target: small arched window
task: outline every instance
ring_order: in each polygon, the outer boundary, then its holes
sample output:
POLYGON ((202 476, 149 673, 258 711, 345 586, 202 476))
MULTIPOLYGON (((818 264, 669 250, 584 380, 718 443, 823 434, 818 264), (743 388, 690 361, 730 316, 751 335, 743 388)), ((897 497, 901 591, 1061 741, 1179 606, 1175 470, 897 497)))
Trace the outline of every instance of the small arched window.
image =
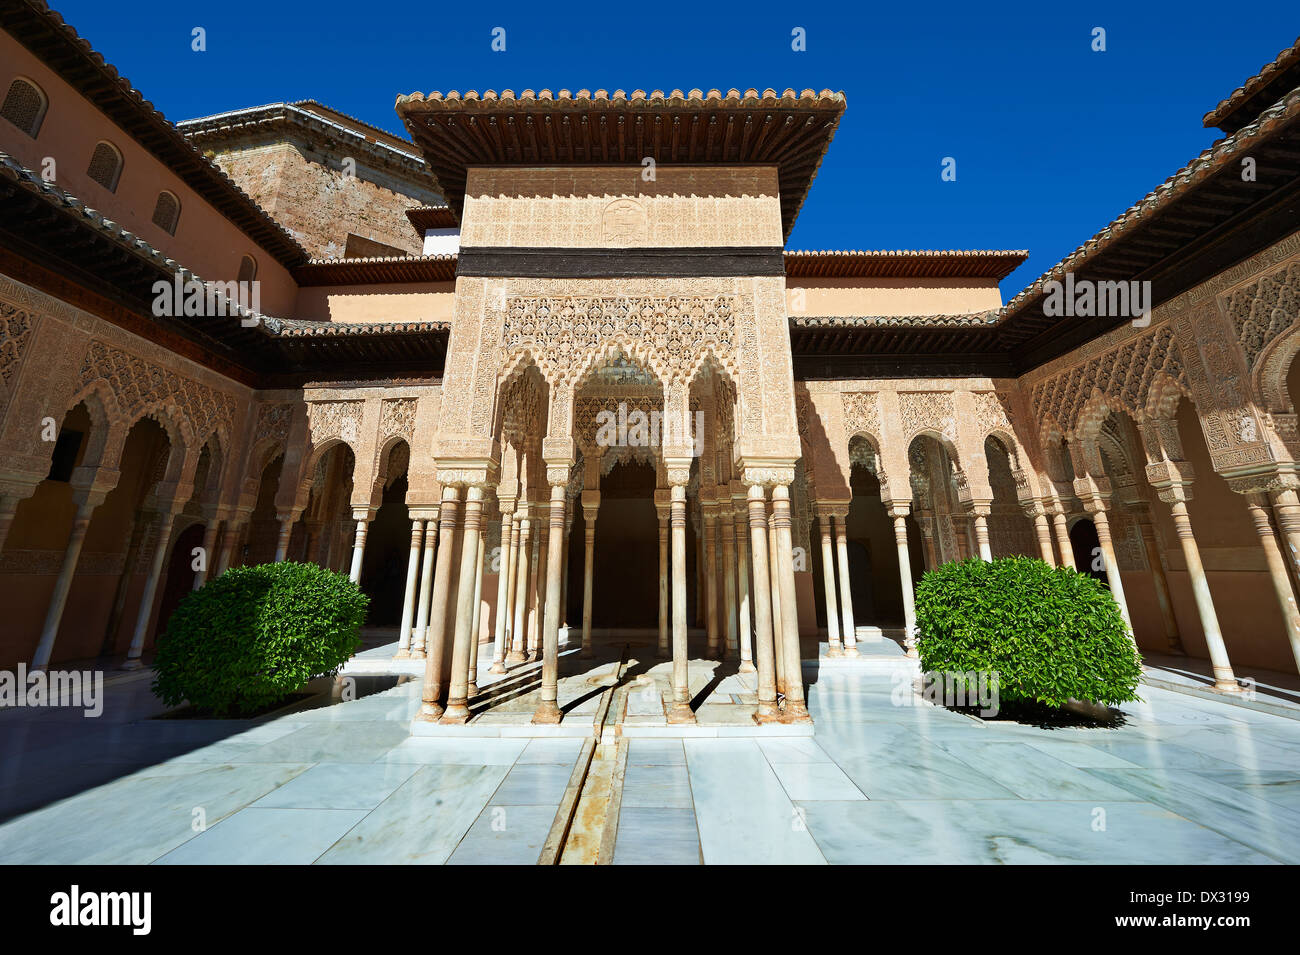
POLYGON ((238 282, 251 282, 256 279, 257 269, 257 261, 250 255, 244 255, 241 259, 238 275, 238 282))
POLYGON ((15 78, 10 85, 0 110, 0 115, 16 126, 32 138, 36 138, 43 122, 48 104, 48 100, 43 91, 34 83, 23 78, 15 78))
POLYGON ((87 173, 90 178, 111 192, 115 192, 123 166, 123 158, 117 148, 107 141, 101 141, 95 146, 87 173))
POLYGON ((180 215, 180 202, 171 192, 164 191, 159 194, 152 219, 153 223, 174 236, 180 215))

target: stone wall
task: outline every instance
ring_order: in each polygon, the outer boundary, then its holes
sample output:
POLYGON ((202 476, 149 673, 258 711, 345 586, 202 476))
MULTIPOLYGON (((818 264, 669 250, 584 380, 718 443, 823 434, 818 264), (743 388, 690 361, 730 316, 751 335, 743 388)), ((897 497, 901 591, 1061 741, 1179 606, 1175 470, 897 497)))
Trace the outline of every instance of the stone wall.
POLYGON ((355 176, 345 175, 338 159, 304 151, 294 144, 281 143, 249 149, 226 149, 213 157, 226 173, 273 217, 295 236, 314 258, 342 258, 349 232, 417 255, 421 253, 423 240, 404 214, 407 209, 441 201, 431 185, 424 189, 389 176, 373 175, 358 162, 355 176))

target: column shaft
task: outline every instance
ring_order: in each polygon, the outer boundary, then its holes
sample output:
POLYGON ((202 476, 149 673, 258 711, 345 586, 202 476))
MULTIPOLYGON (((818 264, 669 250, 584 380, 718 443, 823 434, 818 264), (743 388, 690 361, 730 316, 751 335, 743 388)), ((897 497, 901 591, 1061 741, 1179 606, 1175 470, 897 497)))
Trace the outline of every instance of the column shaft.
POLYGON ((669 527, 671 506, 661 508, 658 516, 659 538, 659 623, 658 656, 664 659, 670 655, 671 614, 669 609, 672 572, 670 565, 669 540, 669 527))
POLYGON ((595 528, 597 516, 597 508, 587 506, 584 510, 584 567, 583 590, 582 639, 581 657, 590 658, 593 654, 593 649, 591 628, 592 624, 595 528))
POLYGON ((752 566, 754 579, 753 595, 755 615, 755 630, 758 709, 755 718, 758 722, 766 722, 778 717, 774 638, 773 634, 769 561, 768 556, 768 526, 764 488, 760 485, 752 485, 747 492, 752 566))
POLYGON ((426 636, 426 663, 422 705, 418 719, 436 720, 443 714, 443 708, 440 701, 444 676, 444 647, 448 625, 448 608, 453 572, 452 562, 456 554, 457 524, 460 508, 459 487, 445 485, 440 510, 440 545, 437 552, 435 575, 430 607, 430 621, 426 636))
POLYGON ((509 626, 511 614, 510 602, 514 562, 514 548, 517 541, 517 525, 512 515, 514 511, 504 511, 501 523, 501 550, 498 566, 498 587, 494 625, 494 644, 493 661, 490 672, 499 674, 505 672, 505 660, 510 630, 509 626))
POLYGON ((141 657, 149 623, 152 617, 154 602, 164 563, 169 552, 171 530, 174 524, 175 512, 170 507, 161 512, 161 519, 158 537, 138 610, 136 623, 124 668, 129 669, 138 669, 141 665, 141 657))
POLYGON ((59 574, 47 608, 47 613, 30 669, 35 670, 44 670, 49 662, 79 558, 94 506, 84 501, 79 506, 74 517, 59 574))
POLYGON ((1282 614, 1292 652, 1298 669, 1300 669, 1300 616, 1284 558, 1270 524, 1266 496, 1253 494, 1248 496, 1248 503, 1263 550, 1282 614))
POLYGON ((1180 500, 1175 500, 1170 503, 1176 529, 1184 555, 1196 605, 1205 637, 1215 679, 1215 689, 1226 692, 1237 692, 1239 688, 1229 660, 1197 545, 1192 530, 1185 502, 1180 500))
POLYGON ((832 524, 836 537, 840 607, 842 615, 844 651, 846 656, 857 656, 856 639, 856 627, 852 600, 851 581, 847 545, 847 513, 832 515, 832 524))
POLYGON ((905 620, 905 644, 908 656, 916 657, 916 617, 914 593, 906 521, 906 509, 897 506, 892 513, 905 620))
POLYGON ((460 558, 447 705, 440 719, 440 723, 466 723, 471 715, 468 707, 470 658, 476 648, 476 637, 472 632, 474 617, 475 569, 478 563, 483 492, 482 487, 470 486, 467 490, 461 539, 460 558))
POLYGON ((755 671, 752 652, 751 608, 750 572, 747 539, 748 513, 748 505, 738 498, 734 511, 735 517, 735 538, 737 553, 737 565, 739 640, 740 672, 748 673, 755 671))
POLYGON ((690 707, 689 668, 689 654, 687 632, 686 528, 686 489, 684 485, 673 485, 671 493, 671 528, 673 601, 672 654, 673 699, 668 718, 671 723, 695 723, 695 716, 690 707))
POLYGON ((828 656, 835 657, 843 656, 840 634, 839 610, 836 596, 834 544, 830 515, 819 511, 824 598, 828 638, 828 656))
POLYGON ((561 713, 558 706, 558 635, 561 613, 560 603, 563 566, 563 544, 565 520, 566 489, 564 484, 554 484, 551 489, 550 521, 549 528, 543 640, 541 698, 533 717, 533 723, 549 724, 561 722, 561 713))
POLYGON ((426 655, 429 620, 433 597, 434 571, 441 510, 434 518, 426 521, 422 550, 419 590, 417 596, 417 606, 416 621, 411 636, 411 658, 422 658, 426 655))
POLYGON ((792 522, 788 485, 777 484, 773 489, 774 517, 777 531, 779 578, 782 620, 782 638, 785 661, 785 701, 783 719, 793 721, 807 721, 809 718, 805 702, 801 666, 802 659, 795 592, 792 522))
POLYGON ((410 656, 411 640, 411 630, 414 621, 421 553, 423 543, 425 520, 411 520, 411 529, 410 548, 403 600, 403 611, 398 634, 398 647, 395 658, 406 658, 410 656))
POLYGON ((1067 519, 1063 512, 1058 511, 1052 515, 1052 522, 1056 537, 1057 545, 1061 555, 1061 566, 1072 568, 1076 568, 1075 559, 1069 537, 1067 519))
POLYGON ((519 543, 516 553, 517 569, 515 575, 515 596, 513 602, 513 615, 511 648, 506 657, 506 663, 520 663, 526 661, 526 624, 528 615, 529 569, 531 561, 531 521, 525 504, 521 517, 519 543))
POLYGON ((218 533, 222 522, 214 517, 206 526, 202 546, 202 567, 196 571, 192 589, 196 590, 202 587, 208 576, 208 568, 213 564, 215 556, 214 552, 218 533))

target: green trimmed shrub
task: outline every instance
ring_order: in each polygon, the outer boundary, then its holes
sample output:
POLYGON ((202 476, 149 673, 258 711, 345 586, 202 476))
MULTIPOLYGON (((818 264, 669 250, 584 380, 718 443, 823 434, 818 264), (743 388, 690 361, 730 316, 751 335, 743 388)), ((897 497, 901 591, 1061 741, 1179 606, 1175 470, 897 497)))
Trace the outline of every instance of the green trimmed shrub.
POLYGON ((1001 703, 1040 704, 1057 709, 1071 699, 1110 705, 1138 699, 1136 692, 1141 673, 1140 662, 1120 610, 1109 590, 1094 578, 1029 557, 1007 557, 988 562, 975 558, 945 564, 925 574, 916 588, 917 648, 923 673, 997 673, 1001 703))
POLYGON ((312 564, 285 562, 231 569, 185 597, 168 622, 166 632, 158 639, 153 690, 170 707, 184 702, 218 717, 249 714, 268 708, 318 676, 335 673, 360 645, 359 631, 370 601, 348 577, 312 564))

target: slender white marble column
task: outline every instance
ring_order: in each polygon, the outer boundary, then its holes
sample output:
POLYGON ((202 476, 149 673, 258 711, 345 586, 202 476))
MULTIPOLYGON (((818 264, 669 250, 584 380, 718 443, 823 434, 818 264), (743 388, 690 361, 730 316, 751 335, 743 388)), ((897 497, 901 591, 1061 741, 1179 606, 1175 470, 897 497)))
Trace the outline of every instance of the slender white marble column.
POLYGON ((659 537, 659 634, 657 655, 661 658, 668 658, 671 652, 670 635, 671 630, 670 595, 672 574, 669 549, 669 525, 671 517, 671 503, 661 506, 657 504, 659 537))
POLYGON ((783 647, 785 656, 785 698, 782 720, 790 722, 805 722, 810 720, 806 705, 802 679, 801 654, 794 576, 794 561, 792 539, 792 518, 788 485, 776 484, 772 491, 778 548, 777 556, 781 602, 783 647))
POLYGON ((486 534, 481 526, 478 536, 477 558, 474 574, 474 588, 472 605, 471 644, 468 669, 468 695, 472 697, 478 694, 477 677, 477 667, 480 648, 482 600, 482 586, 484 573, 486 534))
POLYGON ((710 501, 702 505, 702 510, 705 538, 705 564, 704 568, 706 611, 707 652, 710 658, 721 658, 719 622, 717 558, 717 513, 715 504, 710 501))
POLYGON ((146 636, 153 613, 154 603, 164 564, 169 553, 171 544, 170 537, 176 514, 183 508, 183 503, 166 505, 160 511, 160 524, 158 537, 141 597, 135 627, 123 669, 134 670, 142 667, 141 657, 146 636))
POLYGON ((843 628, 844 653, 846 657, 855 657, 859 655, 856 645, 856 629, 852 599, 850 572, 847 545, 847 509, 842 513, 834 513, 831 518, 836 537, 839 589, 843 628))
POLYGON ((1025 508, 1025 512, 1032 519, 1040 552, 1041 559, 1050 566, 1055 566, 1055 556, 1053 550, 1051 538, 1051 532, 1046 514, 1041 504, 1035 503, 1025 508))
POLYGON ((216 576, 223 574, 229 569, 233 558, 234 551, 247 525, 247 521, 238 521, 232 519, 227 522, 224 535, 221 542, 220 553, 216 568, 216 576))
POLYGON ((735 530, 731 517, 729 505, 723 507, 719 515, 719 528, 722 540, 722 551, 721 572, 723 577, 722 596, 725 615, 724 636, 724 649, 725 653, 734 655, 737 651, 736 584, 735 567, 736 563, 735 530))
MULTIPOLYGON (((1192 587, 1194 599, 1206 641, 1215 680, 1215 691, 1225 693, 1239 693, 1242 689, 1237 683, 1228 656, 1197 544, 1194 537, 1186 504, 1191 492, 1185 487, 1174 486, 1158 489, 1158 496, 1170 506, 1192 587)), ((1103 553, 1107 552, 1107 544, 1103 542, 1103 553)))
POLYGON ((991 551, 987 519, 991 511, 990 505, 977 504, 971 506, 972 521, 978 553, 981 559, 986 562, 991 562, 993 558, 991 551))
POLYGON ((1052 513, 1052 522, 1057 544, 1061 557, 1061 566, 1076 569, 1075 559, 1069 536, 1067 518, 1063 509, 1058 506, 1052 513))
POLYGON ((468 721, 470 714, 468 707, 470 661, 478 643, 472 631, 474 616, 475 569, 479 558, 480 533, 483 499, 483 487, 470 485, 467 489, 461 538, 460 559, 447 704, 438 722, 445 724, 462 724, 468 721))
POLYGON ((208 576, 208 569, 213 564, 215 556, 215 547, 218 533, 222 523, 221 519, 215 518, 210 519, 206 527, 201 547, 203 560, 201 568, 195 572, 192 589, 197 590, 202 587, 208 576))
POLYGON ((411 534, 409 558, 403 600, 403 611, 398 633, 399 642, 395 657, 401 659, 410 658, 411 640, 411 630, 414 621, 421 552, 424 534, 425 520, 411 520, 411 534))
MULTIPOLYGON (((1268 493, 1280 535, 1284 545, 1283 549, 1288 567, 1298 586, 1300 586, 1300 496, 1295 487, 1285 487, 1268 493)), ((1274 475, 1279 482, 1292 483, 1298 479, 1294 474, 1274 475)))
POLYGON ((899 569, 905 620, 905 637, 906 655, 913 658, 917 657, 916 644, 916 616, 913 583, 910 562, 910 554, 907 534, 906 517, 910 509, 908 504, 894 504, 889 513, 893 522, 899 569))
POLYGON ((284 562, 287 558, 287 554, 293 527, 296 521, 296 515, 278 515, 279 530, 274 562, 284 562))
POLYGON ((568 467, 564 468, 565 478, 552 484, 548 544, 544 628, 542 636, 542 670, 541 697, 532 719, 533 724, 552 724, 561 722, 562 715, 558 705, 558 633, 561 614, 560 610, 563 543, 565 519, 567 474, 568 467))
POLYGON ((748 506, 746 497, 734 497, 735 537, 737 560, 738 612, 739 628, 739 673, 755 673, 752 650, 750 568, 748 538, 748 506))
POLYGON ((1128 609, 1117 559, 1114 550, 1107 514, 1102 501, 1091 501, 1086 506, 1095 527, 1110 589, 1120 609, 1131 639, 1133 639, 1131 618, 1128 609))
POLYGON ((529 505, 525 502, 520 505, 520 526, 519 545, 517 549, 517 569, 515 579, 516 590, 513 609, 513 628, 511 648, 506 659, 507 664, 518 664, 526 661, 526 633, 528 613, 529 571, 532 558, 531 523, 529 505))
POLYGON ((580 654, 581 658, 590 658, 594 653, 591 634, 594 566, 594 551, 596 523, 599 508, 598 503, 588 503, 590 492, 584 492, 584 569, 582 631, 582 648, 580 654))
POLYGON ((103 500, 103 495, 81 496, 72 524, 60 569, 49 603, 40 638, 30 668, 33 671, 46 669, 50 659, 81 551, 94 509, 103 500))
POLYGON ((435 575, 430 610, 430 622, 426 636, 426 662, 422 704, 417 718, 426 721, 437 721, 445 711, 440 702, 444 672, 444 645, 446 638, 449 597, 453 572, 452 563, 457 551, 458 521, 460 506, 460 487, 453 485, 444 486, 440 510, 440 545, 437 552, 435 575))
POLYGON ((426 522, 422 552, 419 588, 417 598, 417 612, 415 625, 411 635, 411 658, 425 658, 428 631, 428 624, 432 602, 433 580, 441 511, 438 507, 426 522))
POLYGON ((542 647, 548 583, 550 568, 550 536, 549 519, 546 513, 542 511, 539 515, 535 545, 536 556, 534 586, 531 596, 533 603, 528 636, 528 658, 530 662, 536 661, 541 654, 542 647))
POLYGON ((510 600, 513 565, 513 549, 517 539, 516 525, 513 516, 513 504, 505 504, 502 509, 500 557, 498 567, 498 588, 494 624, 494 652, 490 672, 498 674, 505 673, 505 660, 510 630, 509 625, 511 613, 510 600))
POLYGON ((1171 653, 1184 654, 1177 618, 1173 610, 1167 576, 1155 531, 1144 504, 1140 513, 1136 514, 1134 518, 1140 533, 1150 569, 1165 632, 1166 644, 1171 653))
POLYGON ((353 517, 356 522, 356 529, 354 539, 349 579, 359 585, 361 576, 368 525, 371 515, 367 509, 358 509, 353 511, 353 517))
POLYGON ((669 723, 695 723, 696 718, 690 706, 689 669, 689 653, 687 631, 686 547, 686 488, 684 484, 673 484, 671 491, 671 523, 673 602, 672 663, 673 699, 668 716, 669 723))
POLYGON ((784 694, 786 690, 784 631, 785 618, 782 607, 784 595, 781 588, 780 577, 780 552, 777 538, 774 502, 768 502, 768 560, 769 578, 766 583, 770 590, 773 636, 775 656, 776 687, 779 694, 784 694))
POLYGON ((843 648, 841 644, 839 612, 836 594, 834 546, 830 514, 820 505, 817 510, 820 527, 824 596, 828 638, 828 648, 827 655, 831 657, 843 657, 843 648))
POLYGON ((1265 556, 1270 575, 1279 603, 1292 652, 1298 669, 1300 669, 1300 613, 1290 581, 1285 561, 1270 523, 1267 496, 1262 493, 1249 493, 1246 498, 1265 556))
POLYGON ((775 651, 772 620, 770 577, 768 554, 768 521, 764 486, 752 483, 747 492, 752 565, 754 580, 753 596, 754 602, 758 710, 754 717, 757 722, 769 722, 779 718, 775 664, 775 651))

